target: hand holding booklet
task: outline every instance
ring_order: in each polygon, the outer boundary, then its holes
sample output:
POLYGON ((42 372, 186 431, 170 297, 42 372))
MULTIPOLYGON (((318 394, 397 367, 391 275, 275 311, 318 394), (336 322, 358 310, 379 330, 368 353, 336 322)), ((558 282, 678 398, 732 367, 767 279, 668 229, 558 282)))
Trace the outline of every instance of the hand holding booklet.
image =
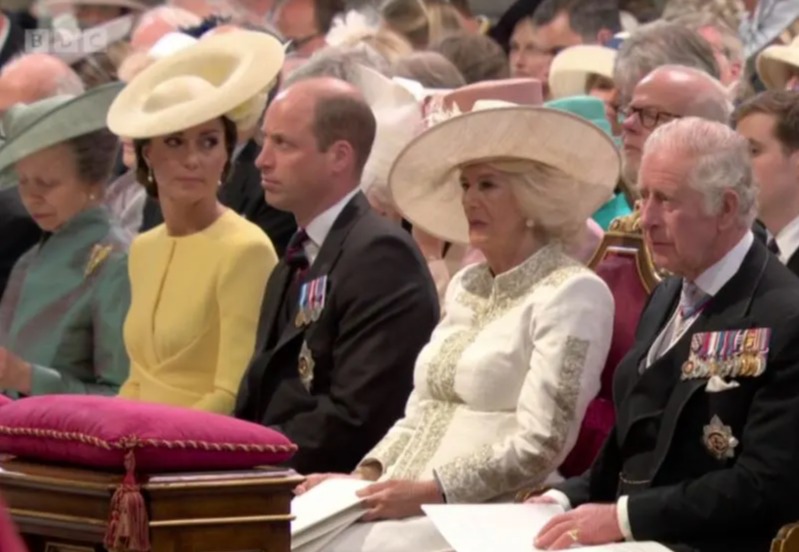
POLYGON ((292 552, 316 552, 322 549, 340 533, 359 519, 365 511, 356 493, 373 482, 357 479, 342 478, 326 480, 291 501, 292 513, 295 517, 291 527, 292 542, 291 547, 292 552))
MULTIPOLYGON (((423 509, 439 531, 456 552, 484 552, 488 550, 507 552, 534 552, 539 550, 532 545, 538 533, 551 518, 563 512, 561 506, 546 504, 487 504, 485 505, 435 505, 423 506, 423 509)), ((575 546, 569 550, 588 550, 598 552, 668 552, 668 549, 655 542, 629 542, 598 546, 575 546)))
MULTIPOLYGON (((485 552, 489 550, 507 552, 536 552, 533 542, 540 529, 554 516, 563 512, 560 506, 545 504, 487 504, 483 505, 427 505, 422 508, 430 520, 455 552, 485 552)), ((365 509, 356 493, 372 483, 358 479, 341 478, 337 479, 328 479, 292 501, 292 513, 295 517, 291 529, 292 542, 291 547, 292 552, 319 552, 342 532, 364 515, 365 509)), ((663 545, 652 542, 630 542, 591 547, 574 546, 571 550, 589 550, 597 552, 669 552, 663 545)))

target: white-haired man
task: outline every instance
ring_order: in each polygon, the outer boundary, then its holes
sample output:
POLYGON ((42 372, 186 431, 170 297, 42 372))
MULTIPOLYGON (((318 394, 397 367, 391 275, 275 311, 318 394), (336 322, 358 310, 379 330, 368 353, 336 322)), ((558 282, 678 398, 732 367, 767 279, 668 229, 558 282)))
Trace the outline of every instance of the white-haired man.
POLYGON ((657 541, 674 551, 766 551, 780 525, 799 519, 799 480, 795 464, 799 449, 796 433, 799 408, 799 281, 749 231, 756 212, 756 188, 745 139, 723 124, 688 117, 661 127, 647 141, 641 171, 641 225, 656 264, 674 274, 655 289, 639 323, 635 343, 616 370, 614 385, 616 423, 593 467, 585 475, 567 480, 533 502, 559 502, 569 511, 553 518, 541 531, 535 544, 542 549, 565 549, 577 544, 600 544, 627 539, 657 541))
POLYGON ((677 65, 666 65, 656 69, 643 78, 635 87, 630 102, 619 110, 625 117, 622 126, 622 135, 623 147, 622 152, 624 175, 625 180, 632 186, 636 184, 645 142, 658 126, 675 119, 683 117, 696 117, 722 123, 728 122, 733 109, 726 89, 717 79, 698 69, 677 65))

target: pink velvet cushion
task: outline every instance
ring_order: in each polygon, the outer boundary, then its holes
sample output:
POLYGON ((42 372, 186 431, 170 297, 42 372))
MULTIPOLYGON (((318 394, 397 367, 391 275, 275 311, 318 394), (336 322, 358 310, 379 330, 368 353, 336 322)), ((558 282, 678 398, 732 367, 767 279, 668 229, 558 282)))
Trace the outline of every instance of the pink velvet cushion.
POLYGON ((0 394, 0 406, 11 403, 14 401, 1 393, 0 394))
POLYGON ((284 436, 269 428, 214 413, 132 401, 111 397, 68 395, 46 395, 17 400, 0 408, 0 452, 40 461, 109 469, 124 469, 126 453, 132 452, 136 471, 140 473, 151 473, 155 471, 212 470, 246 469, 260 465, 281 463, 290 459, 297 447, 284 436))

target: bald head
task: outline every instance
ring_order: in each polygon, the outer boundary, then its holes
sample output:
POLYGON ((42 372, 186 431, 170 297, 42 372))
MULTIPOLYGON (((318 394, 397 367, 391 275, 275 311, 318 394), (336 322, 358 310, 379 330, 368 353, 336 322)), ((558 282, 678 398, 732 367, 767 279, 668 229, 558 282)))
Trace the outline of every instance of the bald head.
POLYGON ((659 93, 664 99, 668 96, 671 112, 686 117, 691 116, 723 123, 728 123, 733 107, 727 91, 720 81, 703 71, 694 68, 676 65, 665 65, 656 69, 646 76, 636 87, 634 95, 640 91, 659 93))
POLYGON ((31 53, 20 56, 5 65, 0 73, 0 112, 5 112, 8 108, 17 103, 30 103, 61 94, 78 95, 84 92, 84 86, 78 75, 67 65, 57 58, 47 54, 37 53, 31 53))
POLYGON ((177 6, 171 5, 167 6, 160 6, 147 11, 141 17, 131 36, 131 45, 134 51, 147 51, 167 33, 175 32, 182 28, 190 28, 201 24, 202 18, 197 14, 177 6))
POLYGON ((337 141, 349 142, 356 156, 355 171, 359 177, 371 152, 376 132, 376 123, 372 110, 358 89, 351 84, 338 79, 327 77, 304 79, 288 87, 277 96, 273 104, 277 108, 302 111, 312 113, 311 126, 320 151, 325 151, 337 141))

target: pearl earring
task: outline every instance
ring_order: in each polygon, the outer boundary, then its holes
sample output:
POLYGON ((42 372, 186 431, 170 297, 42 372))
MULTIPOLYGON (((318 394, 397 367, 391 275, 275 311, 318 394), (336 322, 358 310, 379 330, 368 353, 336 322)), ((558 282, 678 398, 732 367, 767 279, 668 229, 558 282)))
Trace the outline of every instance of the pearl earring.
POLYGON ((148 176, 148 182, 151 184, 155 183, 154 182, 154 176, 152 167, 149 167, 148 176))
POLYGON ((532 219, 528 219, 525 221, 525 225, 528 229, 532 229, 534 226, 535 225, 533 220, 532 219))

